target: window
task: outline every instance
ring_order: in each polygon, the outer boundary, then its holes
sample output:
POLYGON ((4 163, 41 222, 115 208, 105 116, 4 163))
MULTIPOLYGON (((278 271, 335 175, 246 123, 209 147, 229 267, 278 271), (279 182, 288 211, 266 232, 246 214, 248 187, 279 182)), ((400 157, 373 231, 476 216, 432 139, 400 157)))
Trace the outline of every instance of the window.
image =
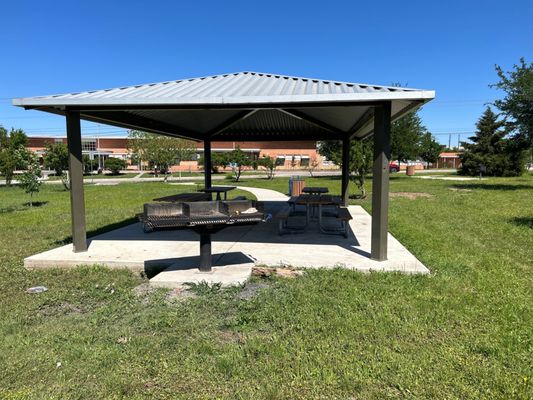
POLYGON ((276 159, 275 165, 278 166, 283 166, 285 163, 285 156, 277 156, 276 159))
POLYGON ((310 158, 307 156, 302 156, 302 158, 300 162, 300 166, 304 167, 308 167, 309 165, 310 158))
POLYGON ((82 151, 96 151, 96 140, 90 139, 82 139, 82 151))
POLYGON ((61 144, 63 143, 63 139, 61 138, 55 138, 54 141, 55 144, 61 144))

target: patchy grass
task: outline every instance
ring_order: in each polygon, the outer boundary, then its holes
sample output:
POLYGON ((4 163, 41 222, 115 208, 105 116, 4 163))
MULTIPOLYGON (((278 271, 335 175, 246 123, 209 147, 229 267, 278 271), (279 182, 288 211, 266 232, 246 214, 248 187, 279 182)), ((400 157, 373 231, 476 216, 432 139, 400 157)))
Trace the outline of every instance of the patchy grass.
MULTIPOLYGON (((149 290, 140 295, 138 286, 146 281, 127 272, 96 267, 30 272, 22 269, 21 258, 68 239, 70 227, 68 193, 53 185, 44 186, 37 200, 48 203, 30 210, 22 204, 27 200, 20 189, 0 188, 0 337, 0 398, 267 398, 363 398, 531 399, 533 310, 533 238, 531 229, 533 188, 533 175, 520 178, 465 182, 412 179, 395 175, 391 180, 392 192, 427 193, 434 197, 390 198, 390 231, 433 271, 429 277, 378 273, 362 274, 344 270, 313 270, 294 280, 255 278, 248 287, 225 289, 198 284, 194 289, 196 295, 169 302, 167 290, 149 290), (47 285, 48 292, 31 295, 24 292, 28 286, 47 285)), ((146 200, 190 188, 159 183, 126 184, 86 188, 88 230, 94 232, 127 222, 146 200)), ((270 181, 257 179, 242 183, 286 191, 288 178, 270 181)), ((339 178, 305 178, 311 186, 326 186, 338 194, 339 178)), ((352 201, 370 210, 370 199, 352 201)))

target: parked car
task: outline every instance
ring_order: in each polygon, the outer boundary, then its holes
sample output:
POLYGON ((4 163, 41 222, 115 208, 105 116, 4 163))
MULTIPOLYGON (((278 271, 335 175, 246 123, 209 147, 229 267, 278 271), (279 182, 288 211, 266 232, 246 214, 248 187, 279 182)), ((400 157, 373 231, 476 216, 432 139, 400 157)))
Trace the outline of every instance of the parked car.
POLYGON ((390 162, 389 165, 389 171, 390 173, 394 173, 399 172, 400 168, 399 164, 398 164, 394 162, 390 162))

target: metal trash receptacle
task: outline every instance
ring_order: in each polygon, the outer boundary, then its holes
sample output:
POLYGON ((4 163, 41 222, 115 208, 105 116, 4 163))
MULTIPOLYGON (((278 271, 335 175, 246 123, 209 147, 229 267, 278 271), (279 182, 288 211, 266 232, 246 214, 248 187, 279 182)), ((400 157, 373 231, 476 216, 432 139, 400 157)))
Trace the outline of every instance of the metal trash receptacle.
POLYGON ((415 165, 408 165, 406 170, 406 174, 407 176, 411 176, 415 175, 415 165))

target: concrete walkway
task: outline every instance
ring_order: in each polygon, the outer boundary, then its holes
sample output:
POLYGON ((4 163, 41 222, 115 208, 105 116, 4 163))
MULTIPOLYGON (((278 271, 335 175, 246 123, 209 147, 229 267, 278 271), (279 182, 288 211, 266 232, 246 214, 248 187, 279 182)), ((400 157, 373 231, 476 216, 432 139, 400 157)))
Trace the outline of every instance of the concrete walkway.
MULTIPOLYGON (((361 271, 392 271, 427 274, 429 270, 397 240, 389 234, 389 260, 381 262, 370 260, 371 217, 361 206, 349 206, 353 219, 350 223, 350 233, 347 239, 341 236, 320 234, 314 222, 302 234, 278 235, 276 219, 253 226, 233 226, 212 236, 212 243, 214 272, 207 274, 198 272, 199 244, 198 235, 190 230, 158 231, 148 234, 143 233, 141 225, 137 223, 90 238, 88 252, 74 253, 70 244, 25 258, 24 265, 28 268, 71 267, 88 264, 102 264, 112 268, 124 268, 147 273, 154 285, 172 287, 187 282, 221 282, 227 284, 241 283, 249 278, 252 265, 289 266, 304 268, 333 268, 338 267, 361 271)), ((274 190, 239 186, 238 188, 254 194, 258 200, 264 201, 266 212, 274 214, 286 204, 287 196, 274 190)))

